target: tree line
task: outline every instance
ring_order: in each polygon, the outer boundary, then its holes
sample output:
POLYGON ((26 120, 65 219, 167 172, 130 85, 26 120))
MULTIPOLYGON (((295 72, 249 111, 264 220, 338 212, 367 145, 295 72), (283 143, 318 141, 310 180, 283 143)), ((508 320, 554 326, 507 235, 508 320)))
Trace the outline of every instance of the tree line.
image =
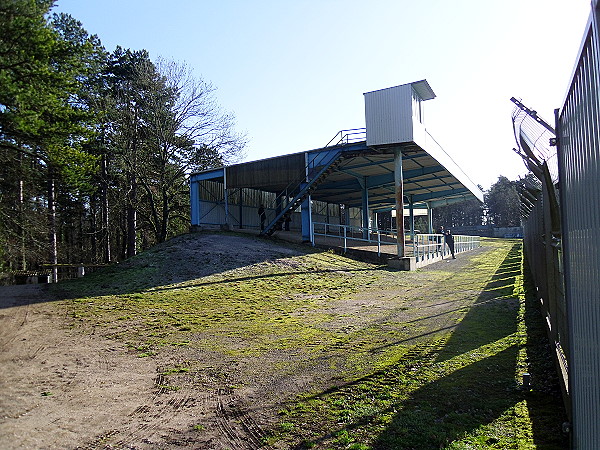
POLYGON ((517 190, 520 180, 512 181, 501 175, 496 182, 484 194, 484 203, 475 200, 434 208, 433 213, 434 229, 441 225, 447 228, 467 226, 490 225, 497 227, 516 227, 521 225, 520 208, 520 202, 517 190))
POLYGON ((162 60, 152 61, 146 50, 133 50, 117 47, 112 53, 106 50, 97 36, 88 34, 80 22, 67 14, 52 14, 54 0, 7 0, 0 4, 0 196, 0 270, 27 270, 45 263, 93 262, 100 263, 121 260, 187 229, 189 222, 189 191, 187 176, 190 172, 221 166, 240 159, 246 142, 245 136, 235 131, 233 115, 223 112, 216 101, 214 86, 195 76, 185 64, 162 60))

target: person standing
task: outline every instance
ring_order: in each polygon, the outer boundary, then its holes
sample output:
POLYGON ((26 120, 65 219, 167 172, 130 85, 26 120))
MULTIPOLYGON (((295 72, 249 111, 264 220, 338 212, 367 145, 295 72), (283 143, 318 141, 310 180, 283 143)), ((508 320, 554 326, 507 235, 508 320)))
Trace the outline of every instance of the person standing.
POLYGON ((443 248, 443 241, 445 237, 444 227, 442 226, 440 226, 437 234, 442 235, 438 237, 437 236, 438 252, 442 252, 443 248))
POLYGON ((454 242, 454 238, 450 231, 451 230, 446 230, 445 234, 444 235, 444 239, 446 244, 449 248, 452 256, 452 259, 456 259, 455 256, 454 242))

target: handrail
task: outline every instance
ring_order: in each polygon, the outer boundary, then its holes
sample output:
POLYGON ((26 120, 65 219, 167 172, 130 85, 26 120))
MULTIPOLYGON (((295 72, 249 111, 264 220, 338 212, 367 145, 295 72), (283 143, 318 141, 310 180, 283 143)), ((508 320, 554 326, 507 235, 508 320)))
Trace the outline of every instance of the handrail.
MULTIPOLYGON (((450 250, 443 234, 415 234, 413 245, 413 255, 418 263, 422 261, 440 257, 442 258, 450 254, 450 250)), ((454 241, 454 254, 472 250, 481 246, 479 236, 457 235, 453 235, 454 241)))
POLYGON ((341 130, 324 146, 326 147, 342 145, 345 145, 350 143, 359 142, 366 140, 366 128, 356 128, 352 129, 341 130), (336 141, 336 138, 339 136, 341 137, 336 141), (334 145, 332 143, 335 141, 334 145))
MULTIPOLYGON (((265 229, 260 233, 268 233, 271 228, 275 226, 285 210, 302 196, 307 187, 303 185, 307 180, 307 174, 310 170, 325 164, 330 164, 334 161, 326 160, 332 156, 328 153, 315 153, 307 162, 303 169, 302 174, 297 178, 291 181, 280 194, 276 196, 274 203, 270 209, 275 209, 275 215, 272 220, 268 220, 265 229), (282 210, 277 212, 278 205, 282 210), (288 200, 284 205, 284 199, 288 200)), ((366 128, 354 128, 356 129, 340 130, 322 149, 344 145, 354 142, 358 142, 361 140, 357 136, 366 136, 366 128), (337 136, 341 137, 336 141, 337 136)), ((321 170, 313 180, 317 178, 323 170, 321 170)))
POLYGON ((333 237, 343 239, 344 245, 343 245, 345 253, 348 247, 347 242, 348 240, 353 241, 368 242, 370 243, 377 242, 378 256, 381 254, 381 233, 377 229, 366 227, 361 227, 313 222, 311 226, 311 244, 315 246, 315 236, 333 237), (328 229, 335 228, 337 227, 339 233, 336 235, 328 233, 328 229), (367 238, 360 238, 354 236, 356 229, 361 237, 366 234, 367 238), (324 227, 324 232, 317 231, 321 225, 324 227), (375 239, 372 238, 373 235, 375 239))

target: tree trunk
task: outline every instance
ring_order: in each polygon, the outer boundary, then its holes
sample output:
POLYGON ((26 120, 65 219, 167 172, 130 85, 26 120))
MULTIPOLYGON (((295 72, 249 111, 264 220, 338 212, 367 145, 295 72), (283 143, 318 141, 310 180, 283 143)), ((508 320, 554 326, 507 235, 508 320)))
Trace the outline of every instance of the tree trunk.
POLYGON ((52 266, 52 282, 55 283, 58 281, 58 270, 57 237, 56 214, 55 193, 54 170, 50 164, 48 167, 47 181, 48 197, 48 231, 50 255, 50 263, 52 266))
POLYGON ((126 258, 134 257, 136 253, 137 204, 137 144, 138 134, 137 129, 138 113, 137 106, 134 106, 133 127, 133 136, 130 142, 131 146, 130 167, 127 175, 129 187, 127 202, 127 227, 126 250, 126 258))
POLYGON ((105 263, 111 263, 111 238, 109 216, 108 184, 108 170, 106 157, 103 153, 101 161, 102 178, 101 195, 101 207, 102 229, 103 259, 105 263))
POLYGON ((164 191, 162 201, 162 218, 160 226, 160 238, 159 242, 163 242, 166 241, 168 231, 169 213, 169 202, 168 195, 164 191))
POLYGON ((90 199, 90 227, 91 237, 90 241, 91 257, 91 261, 95 263, 99 260, 98 256, 97 241, 97 233, 98 229, 97 224, 97 211, 98 205, 97 203, 98 199, 96 195, 93 195, 90 199))
POLYGON ((20 237, 21 265, 21 270, 27 270, 26 249, 25 229, 26 227, 25 223, 24 204, 24 183, 22 177, 19 181, 19 225, 18 223, 20 237))
POLYGON ((27 270, 26 243, 26 229, 24 196, 23 165, 23 154, 19 152, 19 209, 18 228, 19 232, 21 260, 20 265, 21 270, 27 270))
POLYGON ((129 187, 127 207, 127 246, 126 257, 129 258, 136 255, 136 237, 137 215, 136 207, 137 193, 137 185, 136 178, 134 173, 129 173, 129 187))

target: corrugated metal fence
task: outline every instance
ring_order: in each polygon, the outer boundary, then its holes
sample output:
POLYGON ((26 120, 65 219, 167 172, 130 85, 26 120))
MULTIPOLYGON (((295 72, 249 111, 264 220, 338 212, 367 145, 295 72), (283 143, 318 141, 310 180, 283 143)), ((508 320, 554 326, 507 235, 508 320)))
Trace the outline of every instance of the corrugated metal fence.
POLYGON ((569 377, 573 432, 572 447, 578 449, 598 448, 600 444, 600 246, 597 240, 600 236, 600 78, 600 41, 599 28, 600 14, 598 0, 592 2, 592 10, 576 65, 564 104, 556 113, 559 163, 560 197, 561 202, 565 281, 565 292, 567 300, 570 339, 569 360, 569 377))
POLYGON ((600 447, 600 246, 596 243, 600 234, 600 8, 597 0, 593 0, 592 9, 563 106, 555 111, 555 131, 534 112, 514 99, 518 107, 512 116, 519 153, 533 174, 521 180, 520 192, 522 214, 524 218, 524 243, 528 261, 547 324, 549 337, 554 348, 562 377, 567 409, 571 423, 571 449, 595 449, 600 447), (548 146, 548 135, 556 131, 556 148, 548 146))
POLYGON ((564 292, 562 254, 559 236, 552 228, 552 222, 550 218, 550 207, 549 195, 556 195, 552 185, 550 189, 542 184, 535 186, 532 180, 528 180, 531 185, 523 187, 533 192, 537 199, 528 212, 527 218, 524 222, 524 245, 528 263, 537 291, 537 295, 541 304, 541 311, 546 321, 549 340, 552 346, 559 371, 566 405, 570 413, 569 382, 569 328, 566 303, 564 292))

